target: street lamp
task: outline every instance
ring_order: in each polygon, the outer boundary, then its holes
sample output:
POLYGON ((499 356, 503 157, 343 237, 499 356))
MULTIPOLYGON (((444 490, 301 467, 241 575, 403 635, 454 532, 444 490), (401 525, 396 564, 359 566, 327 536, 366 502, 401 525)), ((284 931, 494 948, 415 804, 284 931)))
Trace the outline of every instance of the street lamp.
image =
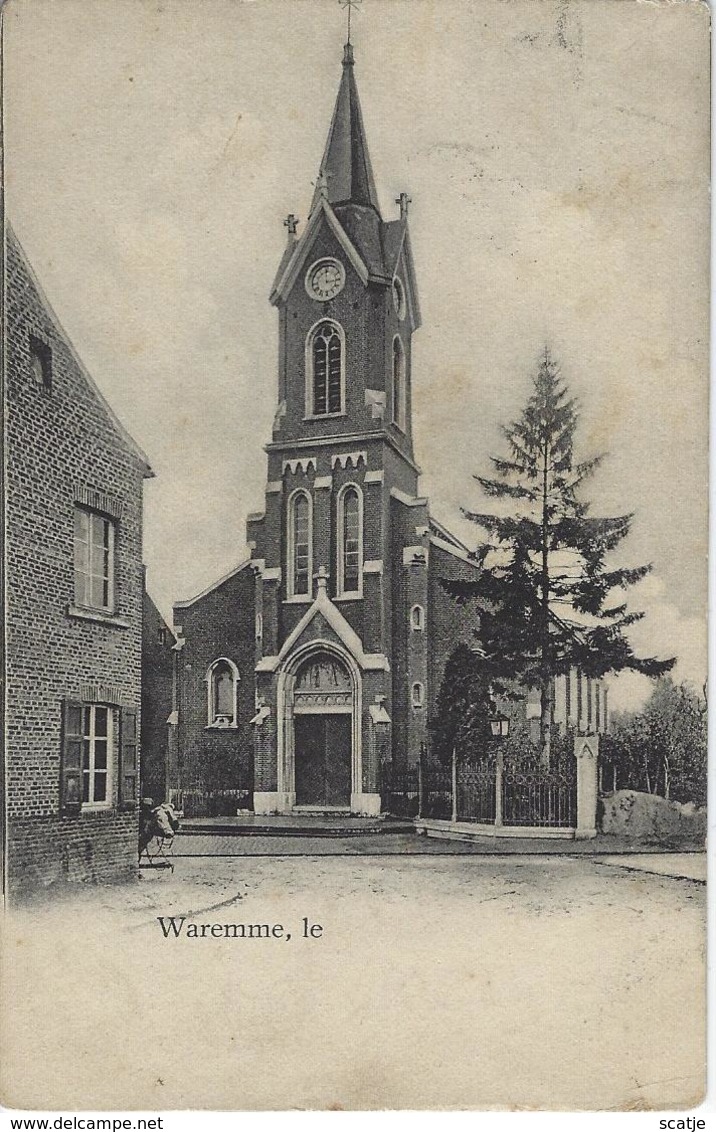
POLYGON ((489 721, 492 737, 496 739, 502 739, 507 738, 509 734, 510 722, 509 718, 497 711, 489 717, 489 721))
MULTIPOLYGON (((494 822, 496 830, 501 828, 503 824, 503 785, 504 763, 504 752, 500 741, 496 749, 495 786, 495 817, 494 822)), ((493 712, 488 718, 492 737, 497 740, 504 740, 509 736, 510 719, 499 711, 493 700, 492 704, 493 712)))

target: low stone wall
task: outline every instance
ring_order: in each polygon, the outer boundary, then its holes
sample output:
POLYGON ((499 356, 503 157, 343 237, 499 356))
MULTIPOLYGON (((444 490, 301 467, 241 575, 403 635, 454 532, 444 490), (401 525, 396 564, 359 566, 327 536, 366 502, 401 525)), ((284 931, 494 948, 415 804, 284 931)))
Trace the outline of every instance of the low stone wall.
POLYGON ((654 843, 672 846, 691 846, 702 848, 706 837, 707 821, 706 810, 697 808, 693 803, 684 804, 667 800, 659 796, 630 790, 622 790, 600 797, 599 822, 602 833, 644 843, 654 843))

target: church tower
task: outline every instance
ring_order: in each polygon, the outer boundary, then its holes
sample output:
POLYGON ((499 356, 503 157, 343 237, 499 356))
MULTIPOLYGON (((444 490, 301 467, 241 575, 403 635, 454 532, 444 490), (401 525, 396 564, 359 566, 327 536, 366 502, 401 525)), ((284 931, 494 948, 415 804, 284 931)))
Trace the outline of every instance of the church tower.
MULTIPOLYGON (((254 805, 259 812, 290 811, 295 807, 342 808, 371 815, 380 812, 381 766, 394 758, 393 685, 396 670, 405 672, 405 659, 394 654, 396 602, 404 588, 403 568, 419 561, 418 574, 426 575, 427 502, 416 497, 419 469, 414 461, 411 416, 412 338, 421 321, 408 229, 408 196, 400 195, 400 217, 385 222, 380 212, 356 82, 353 47, 345 45, 339 89, 307 221, 299 236, 295 216, 287 217, 287 245, 269 298, 279 314, 278 401, 269 453, 265 513, 249 517, 248 534, 256 574, 257 710, 254 805)), ((416 579, 414 605, 425 609, 425 577, 416 579)))
POLYGON ((325 811, 375 816, 384 811, 416 812, 417 771, 448 656, 460 639, 474 640, 473 616, 450 601, 440 581, 474 575, 475 567, 465 547, 429 516, 427 500, 419 495, 411 422, 413 336, 420 326, 420 311, 408 227, 409 197, 402 193, 397 217, 385 221, 380 210, 355 77, 353 47, 345 46, 339 89, 307 219, 300 232, 293 214, 286 219, 287 242, 269 298, 278 314, 278 379, 263 512, 248 516, 247 537, 252 557, 193 599, 175 604, 179 658, 177 758, 172 787, 185 812, 219 814, 253 809, 259 814, 325 811))

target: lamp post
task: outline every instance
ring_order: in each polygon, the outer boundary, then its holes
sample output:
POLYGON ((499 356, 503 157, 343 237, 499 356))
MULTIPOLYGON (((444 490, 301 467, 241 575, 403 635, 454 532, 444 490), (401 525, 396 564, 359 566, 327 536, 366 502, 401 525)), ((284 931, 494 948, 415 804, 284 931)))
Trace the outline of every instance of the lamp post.
POLYGON ((493 702, 493 712, 488 718, 492 737, 498 741, 496 760, 495 801, 495 828, 503 826, 503 785, 504 757, 502 747, 502 740, 506 739, 509 734, 510 722, 509 718, 497 710, 497 706, 493 702))
POLYGON ((510 721, 509 717, 505 716, 497 712, 489 718, 491 733, 493 738, 500 739, 507 738, 509 734, 510 721))

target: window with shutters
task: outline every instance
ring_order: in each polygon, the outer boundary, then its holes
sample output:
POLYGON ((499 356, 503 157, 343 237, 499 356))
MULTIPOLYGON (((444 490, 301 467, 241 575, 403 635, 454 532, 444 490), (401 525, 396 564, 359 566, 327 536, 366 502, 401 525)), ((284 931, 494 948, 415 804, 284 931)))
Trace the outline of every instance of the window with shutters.
POLYGON ((307 492, 300 490, 293 493, 289 499, 287 517, 287 593, 289 598, 310 599, 312 588, 312 501, 307 492))
POLYGON ((114 565, 115 555, 116 523, 106 515, 76 506, 74 520, 74 561, 75 601, 78 607, 113 612, 115 608, 115 572, 114 565))
POLYGON ((344 412, 345 362, 345 343, 343 329, 338 323, 324 319, 313 327, 307 338, 306 359, 307 380, 306 385, 306 415, 310 417, 339 416, 344 412))
POLYGON ((355 484, 347 484, 341 490, 338 497, 337 519, 338 547, 338 575, 337 597, 354 597, 362 595, 363 545, 363 503, 362 492, 355 484))
POLYGON ((115 758, 114 739, 114 710, 109 705, 67 702, 65 706, 64 721, 61 793, 63 810, 77 812, 81 809, 106 809, 113 805, 114 776, 113 763, 115 758))
POLYGON ((237 711, 239 671, 234 662, 224 657, 215 660, 207 672, 208 700, 208 726, 220 728, 233 728, 237 726, 237 711))
POLYGON ((118 804, 121 809, 133 809, 136 804, 138 779, 138 741, 137 710, 133 707, 121 707, 105 703, 86 703, 67 700, 63 705, 63 723, 60 794, 61 810, 65 814, 114 808, 118 804), (119 723, 119 742, 117 742, 117 723, 119 723))

